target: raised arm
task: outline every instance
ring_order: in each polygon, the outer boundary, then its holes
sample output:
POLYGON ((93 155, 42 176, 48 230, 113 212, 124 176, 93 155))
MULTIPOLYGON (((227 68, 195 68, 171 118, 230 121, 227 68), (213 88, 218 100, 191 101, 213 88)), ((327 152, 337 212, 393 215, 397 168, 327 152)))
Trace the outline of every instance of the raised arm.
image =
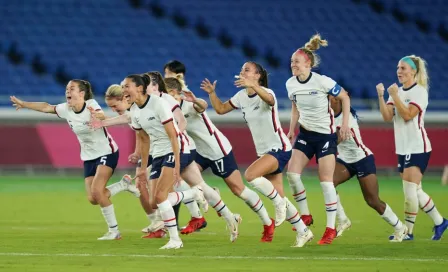
POLYGON ((19 99, 14 96, 10 96, 10 99, 12 103, 13 101, 13 106, 17 108, 15 109, 18 110, 22 108, 26 108, 32 110, 41 112, 46 113, 56 114, 55 106, 49 104, 45 102, 29 102, 23 101, 19 99))
POLYGON ((378 100, 381 114, 382 114, 383 120, 386 122, 391 122, 393 119, 393 105, 387 105, 384 99, 384 93, 385 89, 383 83, 378 83, 380 84, 377 84, 376 88, 378 96, 378 100))
POLYGON ((130 116, 126 115, 128 114, 124 114, 116 117, 104 119, 105 120, 101 120, 101 124, 103 127, 114 126, 114 125, 127 124, 131 122, 130 116))
POLYGON ((406 106, 401 100, 398 96, 398 87, 395 83, 389 87, 388 90, 389 94, 392 98, 394 100, 394 104, 398 114, 403 118, 406 122, 411 120, 417 116, 419 112, 420 111, 418 107, 412 104, 409 104, 409 106, 406 106))
POLYGON ((183 91, 184 97, 182 98, 186 101, 188 101, 193 103, 193 106, 196 111, 196 112, 201 113, 205 111, 208 107, 208 105, 206 101, 202 99, 198 98, 190 91, 183 91))
POLYGON ((243 77, 239 77, 235 82, 236 87, 252 88, 258 95, 262 100, 270 106, 274 106, 275 104, 275 100, 273 95, 268 92, 259 85, 257 81, 248 79, 243 77))
POLYGON ((216 81, 214 81, 212 85, 208 79, 205 79, 201 84, 201 88, 209 94, 210 101, 213 107, 218 114, 223 115, 235 109, 229 101, 224 102, 224 103, 220 100, 215 91, 216 87, 216 81))

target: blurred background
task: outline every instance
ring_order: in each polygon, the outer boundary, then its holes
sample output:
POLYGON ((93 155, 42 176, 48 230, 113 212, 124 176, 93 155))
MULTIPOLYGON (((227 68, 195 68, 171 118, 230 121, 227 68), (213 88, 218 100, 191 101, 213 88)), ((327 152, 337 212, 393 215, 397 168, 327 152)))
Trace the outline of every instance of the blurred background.
MULTIPOLYGON (((365 144, 375 153, 378 166, 387 173, 395 173, 396 161, 392 124, 384 124, 378 111, 375 85, 380 82, 388 86, 396 81, 396 64, 401 57, 412 54, 422 56, 428 63, 431 87, 429 106, 425 121, 433 149, 429 170, 438 175, 447 163, 448 145, 448 93, 445 88, 448 81, 448 6, 444 0, 315 0, 311 1, 265 0, 197 0, 193 1, 179 0, 154 1, 144 0, 0 0, 0 136, 0 175, 11 172, 34 174, 39 172, 52 173, 82 173, 78 142, 65 122, 54 115, 47 115, 26 110, 16 112, 9 101, 10 94, 28 101, 44 101, 54 104, 65 102, 64 87, 71 78, 90 80, 97 100, 104 106, 104 92, 110 84, 119 83, 128 74, 157 70, 162 72, 165 63, 176 58, 187 66, 186 81, 190 89, 200 97, 207 98, 199 86, 204 77, 218 81, 217 93, 225 100, 238 91, 233 85, 234 75, 238 74, 244 62, 251 60, 259 62, 268 70, 270 85, 279 99, 280 114, 286 133, 288 132, 290 102, 286 96, 285 82, 291 76, 289 65, 291 53, 306 43, 312 35, 318 32, 329 42, 329 46, 318 51, 322 62, 317 72, 330 76, 351 93, 353 106, 359 111, 361 130, 365 144)), ((239 111, 222 117, 210 112, 211 117, 231 142, 239 164, 247 167, 256 157, 251 136, 239 111)), ((121 158, 119 166, 124 172, 132 168, 126 158, 134 149, 133 131, 124 126, 111 128, 110 132, 119 145, 121 158)))

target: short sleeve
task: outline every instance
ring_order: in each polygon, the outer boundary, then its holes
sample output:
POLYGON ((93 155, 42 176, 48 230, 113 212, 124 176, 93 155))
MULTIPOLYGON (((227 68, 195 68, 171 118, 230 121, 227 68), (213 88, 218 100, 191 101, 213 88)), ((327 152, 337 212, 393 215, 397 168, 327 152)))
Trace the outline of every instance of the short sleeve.
POLYGON ((168 103, 161 99, 157 105, 157 113, 160 119, 160 122, 164 125, 172 121, 173 121, 174 117, 169 105, 168 104, 168 103))
POLYGON ((334 81, 334 80, 329 77, 322 75, 320 77, 320 82, 325 92, 326 93, 335 97, 339 95, 342 89, 343 88, 334 81))
POLYGON ((131 108, 130 112, 125 113, 128 114, 131 118, 131 123, 130 125, 133 130, 141 130, 142 128, 138 121, 137 114, 137 112, 131 108))
POLYGON ((62 103, 55 106, 54 105, 54 109, 58 117, 61 118, 66 119, 67 117, 68 112, 69 108, 67 104, 68 103, 62 103))
POLYGON ((193 113, 197 114, 197 112, 194 107, 194 103, 186 101, 182 101, 181 103, 183 104, 181 104, 182 112, 185 114, 183 115, 188 114, 193 114, 193 113))
POLYGON ((389 105, 394 105, 394 103, 393 99, 389 94, 389 97, 386 104, 389 105))
POLYGON ((413 105, 417 107, 419 110, 421 112, 427 108, 428 104, 428 92, 425 90, 427 89, 418 89, 412 93, 412 97, 410 103, 409 101, 409 105, 413 105))
POLYGON ((230 105, 235 109, 239 109, 241 105, 239 99, 239 94, 241 92, 236 93, 229 101, 230 105))
POLYGON ((171 112, 173 112, 178 108, 180 108, 179 104, 175 98, 168 94, 164 94, 162 98, 164 98, 168 104, 171 110, 171 112))
POLYGON ((102 108, 101 107, 96 100, 92 99, 88 100, 86 102, 87 107, 91 107, 92 108, 96 111, 102 111, 102 108))

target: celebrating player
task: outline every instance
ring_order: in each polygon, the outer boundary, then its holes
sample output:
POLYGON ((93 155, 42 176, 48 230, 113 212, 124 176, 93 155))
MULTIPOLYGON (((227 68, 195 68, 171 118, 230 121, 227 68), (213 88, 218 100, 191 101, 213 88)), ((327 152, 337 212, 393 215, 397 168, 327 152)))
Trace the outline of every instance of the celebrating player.
MULTIPOLYGON (((291 60, 291 68, 293 76, 286 83, 288 96, 292 101, 292 111, 288 138, 293 142, 297 121, 300 125, 300 132, 295 141, 291 159, 288 168, 287 177, 300 211, 305 215, 309 215, 308 207, 306 203, 306 196, 305 189, 301 180, 301 173, 311 158, 315 156, 318 163, 318 168, 320 183, 323 191, 326 209, 327 221, 326 229, 322 238, 318 244, 331 244, 336 235, 335 223, 337 206, 337 196, 333 181, 333 174, 335 169, 337 146, 337 138, 333 112, 331 108, 328 96, 333 96, 342 102, 342 122, 340 132, 343 141, 351 136, 349 127, 350 105, 350 99, 342 87, 329 77, 310 71, 319 65, 320 60, 315 51, 322 46, 327 46, 327 41, 321 39, 320 35, 316 33, 305 46, 293 53, 291 60)), ((303 217, 308 225, 312 223, 312 217, 303 217)))
MULTIPOLYGON (((428 104, 429 79, 427 74, 426 63, 424 59, 414 55, 402 57, 397 66, 397 72, 398 82, 403 85, 399 87, 394 83, 388 88, 389 98, 386 104, 383 97, 385 88, 382 82, 376 86, 378 95, 381 113, 384 121, 389 122, 393 121, 394 125, 395 146, 398 157, 398 169, 403 182, 403 187, 405 198, 405 223, 408 230, 408 234, 405 240, 414 240, 413 229, 419 206, 424 211, 430 216, 434 223, 434 234, 431 240, 440 240, 444 232, 448 226, 448 220, 443 218, 435 206, 433 201, 422 189, 421 182, 429 160, 432 148, 424 126, 424 118, 428 104)), ((398 239, 393 235, 389 239, 394 240, 398 239)))
POLYGON ((106 184, 112 175, 117 165, 119 156, 118 146, 106 129, 96 130, 91 129, 88 124, 90 120, 90 112, 85 108, 90 107, 98 112, 102 112, 101 108, 93 98, 93 94, 90 83, 84 80, 74 79, 67 84, 65 94, 67 102, 59 104, 55 106, 44 102, 26 102, 19 99, 14 96, 10 98, 16 109, 25 108, 46 113, 57 114, 59 118, 66 119, 72 130, 76 135, 80 144, 81 150, 81 159, 84 163, 84 170, 85 186, 88 200, 93 205, 100 205, 102 213, 109 228, 108 232, 97 240, 110 240, 121 239, 115 214, 113 205, 109 198, 120 191, 129 190, 130 184, 124 179, 106 188, 106 184))
POLYGON ((245 174, 245 179, 261 193, 271 199, 274 203, 276 210, 275 226, 280 225, 286 218, 296 228, 297 232, 296 240, 293 247, 302 247, 313 238, 312 230, 307 229, 296 209, 284 195, 283 188, 282 171, 290 159, 291 153, 291 146, 286 136, 283 131, 278 117, 277 102, 275 94, 272 90, 268 89, 267 71, 260 65, 254 62, 246 62, 243 66, 235 84, 239 88, 243 88, 229 100, 223 103, 216 94, 216 80, 213 84, 206 78, 201 85, 201 89, 205 90, 209 95, 213 107, 218 114, 225 114, 235 109, 241 109, 243 113, 243 117, 247 123, 252 135, 256 150, 259 159, 250 165, 245 174))

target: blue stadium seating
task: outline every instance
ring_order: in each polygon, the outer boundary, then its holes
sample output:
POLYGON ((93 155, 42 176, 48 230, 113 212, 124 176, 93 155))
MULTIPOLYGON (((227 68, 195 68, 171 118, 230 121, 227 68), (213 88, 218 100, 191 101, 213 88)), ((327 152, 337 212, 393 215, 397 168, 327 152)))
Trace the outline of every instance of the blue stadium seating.
MULTIPOLYGON (((135 9, 125 0, 103 0, 87 1, 65 0, 40 0, 14 1, 0 0, 2 7, 0 14, 0 47, 3 54, 15 41, 24 58, 24 63, 16 66, 11 64, 4 56, 0 58, 2 78, 10 79, 0 86, 0 95, 20 94, 31 95, 61 94, 65 86, 57 83, 52 75, 39 76, 32 73, 30 65, 34 56, 39 55, 51 75, 61 66, 71 77, 91 80, 97 94, 101 95, 110 83, 118 83, 128 74, 161 69, 168 60, 179 59, 187 65, 187 79, 189 86, 199 94, 204 95, 199 89, 200 81, 205 77, 218 80, 219 91, 223 97, 229 97, 237 91, 233 85, 233 75, 239 72, 242 64, 248 59, 241 50, 242 43, 249 41, 259 54, 254 59, 267 67, 270 75, 270 84, 279 97, 286 98, 284 83, 290 77, 289 60, 292 52, 306 42, 317 31, 329 40, 329 47, 318 51, 323 61, 319 71, 342 83, 357 98, 375 97, 375 84, 381 81, 388 85, 396 81, 395 74, 396 63, 402 55, 413 54, 421 55, 428 61, 432 83, 431 99, 447 99, 448 95, 444 90, 444 83, 448 81, 446 62, 441 60, 441 56, 448 56, 448 45, 435 33, 426 34, 407 24, 399 24, 389 13, 377 14, 368 5, 358 5, 349 0, 330 1, 322 0, 305 1, 269 0, 228 1, 212 0, 184 1, 180 0, 162 1, 144 0, 141 8, 135 9), (227 30, 234 42, 234 47, 224 48, 216 38, 222 30, 227 30), (196 33, 194 25, 201 20, 210 28, 211 37, 205 40, 196 33), (168 16, 159 18, 150 13, 147 5, 157 3, 167 10, 168 16), (272 67, 262 56, 269 51, 280 60, 280 67, 272 67), (186 17, 187 27, 177 27, 171 18, 175 13, 186 17)), ((439 5, 439 14, 448 11, 439 5)))

